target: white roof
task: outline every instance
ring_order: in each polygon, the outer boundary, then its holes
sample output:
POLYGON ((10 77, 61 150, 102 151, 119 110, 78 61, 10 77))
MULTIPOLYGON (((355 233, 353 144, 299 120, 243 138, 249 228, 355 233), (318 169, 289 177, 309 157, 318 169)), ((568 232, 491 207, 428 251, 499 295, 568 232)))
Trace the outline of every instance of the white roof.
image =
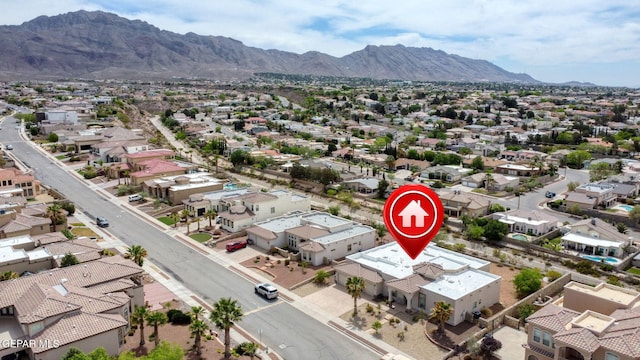
POLYGON ((0 240, 0 248, 3 247, 13 247, 17 245, 33 243, 33 241, 29 235, 21 235, 23 236, 19 236, 7 238, 0 240))
POLYGON ((584 236, 572 233, 568 233, 562 237, 562 240, 571 242, 583 244, 589 246, 599 247, 614 248, 620 248, 623 244, 619 242, 589 237, 584 236))
POLYGON ((415 259, 411 259, 395 241, 391 243, 380 246, 361 252, 346 257, 350 260, 362 264, 362 265, 393 277, 399 279, 413 274, 413 266, 425 262, 433 263, 441 265, 445 271, 459 271, 467 267, 473 269, 479 269, 487 266, 490 262, 461 254, 441 248, 433 244, 429 244, 415 259))
POLYGON ((356 225, 345 230, 332 233, 319 237, 312 239, 316 242, 322 244, 327 244, 339 241, 370 232, 375 232, 375 230, 368 226, 360 225, 356 225))
POLYGON ((455 273, 445 273, 442 277, 421 287, 433 293, 439 294, 443 297, 456 300, 470 293, 486 287, 497 280, 501 279, 501 277, 488 272, 472 269, 467 270, 455 273))
POLYGON ((35 261, 43 259, 51 258, 52 254, 45 248, 39 248, 28 252, 27 253, 28 256, 30 261, 35 261))
POLYGON ((26 252, 22 249, 14 249, 11 247, 0 247, 0 264, 12 262, 13 261, 22 259, 26 260, 27 256, 26 252))

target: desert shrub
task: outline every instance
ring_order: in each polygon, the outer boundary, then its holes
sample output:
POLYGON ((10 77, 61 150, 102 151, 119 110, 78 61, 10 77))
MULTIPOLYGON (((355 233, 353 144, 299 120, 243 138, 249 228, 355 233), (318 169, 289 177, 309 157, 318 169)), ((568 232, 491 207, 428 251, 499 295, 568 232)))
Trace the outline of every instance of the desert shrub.
POLYGON ((550 282, 552 282, 556 280, 562 276, 563 275, 559 272, 554 270, 549 270, 548 272, 547 270, 546 276, 550 282))
POLYGON ((485 307, 481 309, 481 312, 483 316, 488 318, 489 317, 493 315, 493 313, 491 309, 487 307, 485 307))
POLYGON ((169 321, 169 322, 175 325, 185 325, 190 324, 192 319, 190 315, 185 313, 180 310, 174 309, 167 311, 167 317, 169 321))

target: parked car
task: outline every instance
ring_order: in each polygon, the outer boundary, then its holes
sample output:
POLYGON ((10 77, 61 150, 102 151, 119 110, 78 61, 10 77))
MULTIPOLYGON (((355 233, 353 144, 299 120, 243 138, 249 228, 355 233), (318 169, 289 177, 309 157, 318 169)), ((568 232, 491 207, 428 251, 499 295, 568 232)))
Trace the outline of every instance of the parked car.
POLYGON ((129 195, 128 200, 130 202, 140 201, 144 198, 139 194, 129 195))
POLYGON ((255 285, 254 291, 255 293, 260 295, 267 299, 274 299, 278 297, 278 291, 276 287, 268 283, 260 283, 255 285))
POLYGON ((553 198, 557 195, 556 194, 555 192, 547 191, 545 194, 546 198, 553 198))
POLYGON ((248 246, 247 241, 234 241, 236 242, 231 242, 226 244, 226 250, 229 252, 233 252, 240 249, 245 248, 248 246))
POLYGON ((13 146, 11 144, 7 144, 9 145, 6 145, 6 150, 13 150, 13 146))
POLYGON ((109 226, 109 223, 107 219, 103 217, 97 217, 96 219, 96 223, 99 227, 103 227, 104 228, 109 226))

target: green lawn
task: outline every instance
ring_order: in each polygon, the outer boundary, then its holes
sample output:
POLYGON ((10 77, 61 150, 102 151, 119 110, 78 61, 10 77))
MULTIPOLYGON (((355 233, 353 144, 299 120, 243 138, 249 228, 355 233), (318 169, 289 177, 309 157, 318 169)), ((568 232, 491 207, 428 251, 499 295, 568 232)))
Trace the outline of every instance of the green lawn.
POLYGON ((634 267, 631 268, 626 271, 628 272, 635 275, 640 275, 640 268, 634 267))
POLYGON ((163 217, 158 218, 159 221, 167 225, 171 226, 175 224, 175 223, 171 218, 167 216, 163 216, 163 217))
POLYGON ((188 236, 192 237, 191 238, 201 243, 203 243, 211 239, 212 238, 211 234, 207 233, 195 233, 188 236))
POLYGON ((59 160, 61 160, 69 157, 66 155, 56 155, 55 158, 59 160))

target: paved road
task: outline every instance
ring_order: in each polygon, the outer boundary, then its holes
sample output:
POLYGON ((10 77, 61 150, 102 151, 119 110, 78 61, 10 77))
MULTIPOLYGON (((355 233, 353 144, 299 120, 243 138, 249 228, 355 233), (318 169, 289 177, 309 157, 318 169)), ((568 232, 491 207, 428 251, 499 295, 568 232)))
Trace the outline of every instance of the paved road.
MULTIPOLYGON (((259 337, 259 329, 263 329, 261 337, 262 341, 286 359, 375 359, 380 358, 370 350, 346 337, 286 302, 269 303, 253 294, 253 283, 213 261, 217 255, 206 256, 172 237, 175 230, 163 230, 132 214, 120 205, 109 200, 96 185, 89 187, 75 176, 68 173, 73 170, 59 168, 55 162, 21 140, 15 126, 2 126, 0 133, 0 143, 14 145, 13 153, 34 170, 37 179, 61 192, 81 210, 91 217, 104 216, 110 220, 109 234, 129 245, 138 244, 148 250, 150 260, 210 304, 222 297, 231 297, 239 301, 247 315, 239 325, 251 332, 255 338, 259 337)), ((15 124, 14 118, 6 118, 5 124, 15 124)))

